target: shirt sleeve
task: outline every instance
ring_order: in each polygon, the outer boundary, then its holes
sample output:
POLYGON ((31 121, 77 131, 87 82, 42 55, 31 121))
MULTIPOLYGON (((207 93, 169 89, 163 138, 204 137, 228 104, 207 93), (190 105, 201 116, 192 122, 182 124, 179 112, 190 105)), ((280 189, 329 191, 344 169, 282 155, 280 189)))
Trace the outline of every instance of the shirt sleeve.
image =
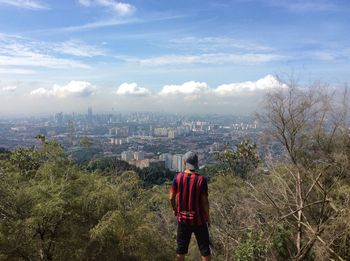
POLYGON ((208 186, 207 181, 205 177, 203 177, 201 188, 201 193, 205 194, 203 195, 208 195, 208 186))
POLYGON ((174 194, 176 194, 178 189, 177 182, 177 178, 176 176, 173 180, 172 184, 170 188, 170 192, 174 194))

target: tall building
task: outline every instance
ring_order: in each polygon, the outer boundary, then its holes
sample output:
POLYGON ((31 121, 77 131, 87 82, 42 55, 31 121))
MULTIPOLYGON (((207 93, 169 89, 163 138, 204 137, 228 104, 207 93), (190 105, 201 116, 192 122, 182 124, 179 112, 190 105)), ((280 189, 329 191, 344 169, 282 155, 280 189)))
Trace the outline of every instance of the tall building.
POLYGON ((58 126, 62 126, 63 124, 63 114, 61 111, 60 113, 56 113, 55 116, 55 121, 58 126))
POLYGON ((164 161, 165 165, 166 168, 171 169, 172 167, 172 161, 173 155, 168 153, 164 153, 165 154, 161 154, 159 157, 160 160, 163 161, 164 161))
POLYGON ((121 154, 122 161, 123 160, 128 162, 131 161, 133 159, 134 153, 130 150, 126 151, 123 151, 121 154))
POLYGON ((172 129, 171 128, 168 132, 168 138, 171 139, 175 139, 176 135, 176 131, 172 129))
POLYGON ((144 160, 144 152, 142 151, 136 151, 138 152, 134 152, 134 159, 138 161, 143 160, 144 160))
POLYGON ((177 154, 172 157, 172 169, 176 171, 184 171, 183 159, 183 155, 179 154, 177 154))
POLYGON ((93 116, 92 109, 91 107, 88 107, 87 121, 90 123, 92 123, 93 116))
POLYGON ((168 129, 166 128, 155 128, 154 131, 154 136, 159 136, 164 137, 168 136, 168 129))
POLYGON ((116 132, 114 128, 110 128, 112 129, 109 129, 109 135, 115 135, 115 131, 116 132))

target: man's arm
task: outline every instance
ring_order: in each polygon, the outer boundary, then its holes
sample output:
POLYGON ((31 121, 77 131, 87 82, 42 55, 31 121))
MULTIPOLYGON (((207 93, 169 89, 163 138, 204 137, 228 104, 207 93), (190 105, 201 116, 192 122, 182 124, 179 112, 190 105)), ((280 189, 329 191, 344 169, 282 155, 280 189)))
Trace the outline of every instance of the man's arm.
POLYGON ((170 202, 173 210, 174 211, 174 215, 177 216, 177 209, 176 198, 176 194, 172 192, 170 192, 169 197, 170 202))
POLYGON ((204 211, 205 212, 208 219, 208 225, 210 225, 210 220, 209 209, 209 205, 208 194, 202 194, 201 197, 201 201, 202 207, 204 211))

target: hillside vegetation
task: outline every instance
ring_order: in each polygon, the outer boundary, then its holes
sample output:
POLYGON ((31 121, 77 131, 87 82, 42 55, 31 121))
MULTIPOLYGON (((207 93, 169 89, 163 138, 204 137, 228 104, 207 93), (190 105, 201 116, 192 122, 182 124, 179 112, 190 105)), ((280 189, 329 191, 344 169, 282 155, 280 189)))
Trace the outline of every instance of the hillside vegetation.
MULTIPOLYGON (((285 147, 286 158, 279 162, 259 159, 256 145, 243 140, 237 147, 217 153, 218 165, 209 167, 203 172, 210 177, 209 188, 212 245, 214 260, 350 260, 350 141, 348 119, 348 98, 346 92, 340 97, 319 89, 299 89, 291 83, 288 90, 272 93, 265 100, 266 114, 259 115, 261 121, 266 121, 266 139, 276 139, 285 147), (262 163, 269 168, 269 173, 261 173, 262 163)), ((167 198, 172 176, 164 172, 161 178, 149 170, 140 172, 120 163, 116 164, 109 161, 90 162, 87 166, 79 166, 72 162, 58 143, 41 138, 43 144, 35 148, 20 148, 12 152, 0 151, 0 260, 174 260, 176 240, 176 222, 167 198)), ((194 239, 192 241, 188 260, 199 260, 200 256, 194 239)))

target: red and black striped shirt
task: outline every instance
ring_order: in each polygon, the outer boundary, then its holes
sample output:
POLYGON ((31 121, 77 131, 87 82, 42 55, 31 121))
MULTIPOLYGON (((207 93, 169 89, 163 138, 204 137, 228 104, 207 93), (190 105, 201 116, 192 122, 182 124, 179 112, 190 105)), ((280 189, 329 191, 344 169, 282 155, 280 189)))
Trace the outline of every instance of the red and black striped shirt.
POLYGON ((187 171, 177 174, 172 183, 170 190, 170 192, 176 194, 177 210, 177 216, 179 222, 188 224, 193 225, 204 225, 208 221, 208 217, 203 208, 201 202, 201 195, 208 195, 208 187, 207 182, 205 177, 193 172, 185 170, 187 171))

